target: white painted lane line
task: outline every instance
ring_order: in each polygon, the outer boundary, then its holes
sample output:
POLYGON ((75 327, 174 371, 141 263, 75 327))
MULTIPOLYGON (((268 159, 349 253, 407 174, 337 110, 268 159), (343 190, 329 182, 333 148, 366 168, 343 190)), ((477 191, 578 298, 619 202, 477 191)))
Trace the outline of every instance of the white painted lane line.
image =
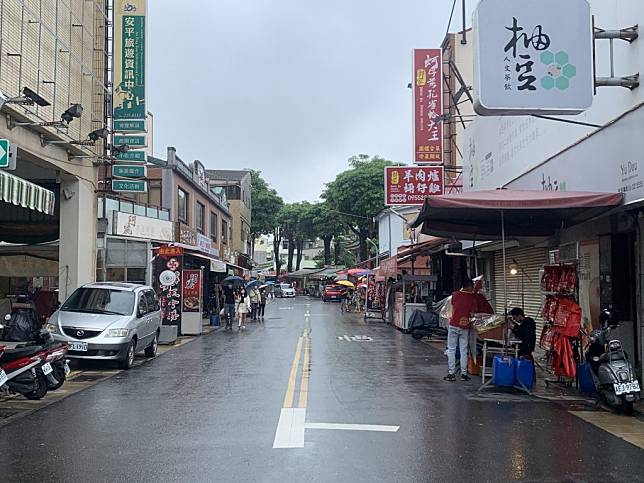
POLYGON ((304 436, 306 412, 306 408, 282 408, 274 440, 273 448, 304 448, 304 436))
POLYGON ((351 339, 347 336, 349 335, 344 335, 344 339, 347 341, 351 341, 351 339))
POLYGON ((399 426, 376 425, 362 424, 350 424, 328 423, 312 423, 310 422, 305 424, 305 429, 319 429, 342 430, 368 431, 389 432, 396 432, 399 430, 399 426))

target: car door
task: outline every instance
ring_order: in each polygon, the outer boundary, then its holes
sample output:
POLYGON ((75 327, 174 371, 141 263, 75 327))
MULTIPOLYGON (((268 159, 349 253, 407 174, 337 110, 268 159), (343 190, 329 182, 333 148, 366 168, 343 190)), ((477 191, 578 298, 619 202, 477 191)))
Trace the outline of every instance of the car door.
POLYGON ((137 350, 143 350, 149 342, 149 312, 148 303, 145 291, 140 291, 137 295, 136 323, 136 331, 138 339, 137 350))
POLYGON ((151 339, 160 327, 161 323, 161 313, 160 304, 157 297, 155 292, 152 290, 146 290, 150 322, 149 323, 150 335, 151 339))

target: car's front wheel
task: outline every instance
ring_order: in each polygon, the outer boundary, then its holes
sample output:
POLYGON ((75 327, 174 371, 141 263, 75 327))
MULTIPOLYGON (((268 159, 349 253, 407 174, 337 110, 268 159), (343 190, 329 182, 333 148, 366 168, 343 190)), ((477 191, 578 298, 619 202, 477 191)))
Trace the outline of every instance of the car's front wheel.
POLYGON ((136 340, 131 340, 127 348, 124 358, 120 362, 120 367, 125 370, 129 370, 133 367, 136 349, 136 340))
POLYGON ((145 356, 149 358, 155 357, 157 355, 158 345, 158 340, 159 336, 158 332, 157 332, 154 337, 153 341, 151 343, 145 350, 145 356))

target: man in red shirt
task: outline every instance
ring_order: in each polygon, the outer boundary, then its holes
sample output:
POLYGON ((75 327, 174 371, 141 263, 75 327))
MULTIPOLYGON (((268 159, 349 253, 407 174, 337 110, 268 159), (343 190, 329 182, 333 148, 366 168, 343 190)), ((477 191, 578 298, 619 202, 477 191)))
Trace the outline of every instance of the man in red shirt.
POLYGON ((449 323, 447 344, 448 366, 448 375, 443 379, 450 382, 455 381, 455 373, 456 359, 455 355, 457 344, 459 348, 461 369, 461 380, 466 381, 470 380, 467 370, 467 361, 469 337, 469 332, 471 324, 470 319, 471 315, 477 313, 493 313, 492 307, 482 295, 474 292, 473 283, 470 279, 466 279, 461 290, 453 293, 451 301, 452 305, 452 316, 449 323))

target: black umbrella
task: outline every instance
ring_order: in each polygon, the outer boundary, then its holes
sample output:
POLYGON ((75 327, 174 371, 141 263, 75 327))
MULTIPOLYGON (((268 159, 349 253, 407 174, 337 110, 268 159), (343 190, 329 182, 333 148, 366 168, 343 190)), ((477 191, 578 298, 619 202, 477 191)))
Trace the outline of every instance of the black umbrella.
POLYGON ((224 284, 228 284, 235 285, 244 286, 245 282, 243 278, 238 276, 228 276, 221 282, 224 284))

